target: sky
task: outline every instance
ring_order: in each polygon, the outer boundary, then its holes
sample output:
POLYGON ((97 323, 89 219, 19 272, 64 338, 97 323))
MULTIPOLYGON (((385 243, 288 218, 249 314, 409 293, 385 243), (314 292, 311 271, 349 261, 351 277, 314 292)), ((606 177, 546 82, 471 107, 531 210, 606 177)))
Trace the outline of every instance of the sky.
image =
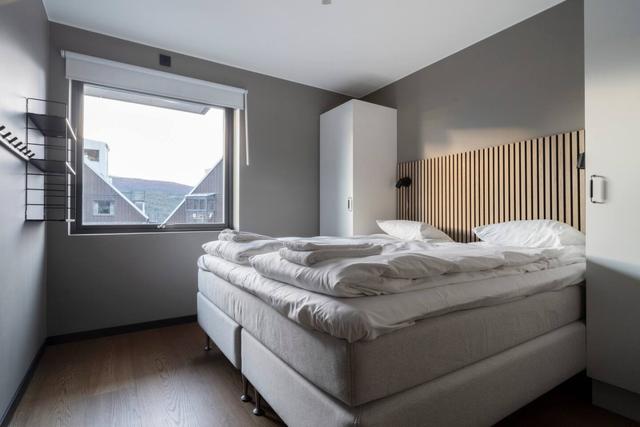
POLYGON ((204 115, 90 96, 84 96, 84 138, 105 142, 109 145, 109 175, 114 176, 169 181, 192 186, 198 184, 205 174, 210 169, 222 158, 224 143, 224 109, 212 108, 204 115))

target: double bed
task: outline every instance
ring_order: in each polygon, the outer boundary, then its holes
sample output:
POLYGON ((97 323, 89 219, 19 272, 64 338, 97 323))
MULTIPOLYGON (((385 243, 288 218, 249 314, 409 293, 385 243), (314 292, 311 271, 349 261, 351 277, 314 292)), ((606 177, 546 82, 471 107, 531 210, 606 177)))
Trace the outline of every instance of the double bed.
MULTIPOLYGON (((584 313, 584 259, 563 246, 562 254, 542 254, 565 261, 516 265, 507 275, 505 266, 471 268, 495 259, 490 257, 466 258, 463 253, 483 248, 475 226, 523 220, 553 220, 552 228, 565 237, 576 233, 584 246, 584 206, 585 195, 584 170, 577 168, 577 154, 584 151, 584 131, 575 131, 465 153, 398 164, 398 178, 409 177, 413 185, 398 189, 397 218, 432 224, 432 231, 455 238, 451 247, 463 254, 449 259, 456 268, 442 271, 425 281, 385 280, 366 274, 381 268, 396 279, 398 270, 418 266, 429 268, 441 261, 413 259, 391 266, 384 257, 363 269, 331 271, 288 265, 281 270, 278 255, 260 255, 241 265, 205 255, 198 262, 198 320, 205 332, 257 390, 257 414, 260 394, 289 426, 489 426, 583 370, 586 364, 584 313)), ((520 234, 525 244, 515 246, 545 247, 544 240, 535 227, 520 234)), ((406 244, 416 253, 431 254, 432 248, 415 242, 406 244)), ((517 260, 537 254, 502 251, 501 256, 517 260)), ((379 242, 380 235, 359 238, 379 242)))
POLYGON ((469 281, 457 285, 432 287, 416 291, 359 298, 336 298, 315 293, 263 277, 250 266, 234 264, 205 255, 199 261, 198 284, 198 320, 206 333, 288 425, 490 425, 583 369, 585 365, 582 280, 584 264, 573 263, 555 268, 469 281), (392 319, 416 319, 392 327, 392 319))

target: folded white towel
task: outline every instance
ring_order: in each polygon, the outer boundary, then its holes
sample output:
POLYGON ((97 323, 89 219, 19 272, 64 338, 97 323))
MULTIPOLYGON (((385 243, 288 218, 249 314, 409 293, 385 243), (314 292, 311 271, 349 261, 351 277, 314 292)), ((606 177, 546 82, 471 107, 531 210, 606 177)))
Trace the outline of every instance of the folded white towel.
POLYGON ((280 241, 272 239, 273 240, 256 240, 248 242, 244 242, 222 241, 218 240, 209 242, 204 244, 203 248, 206 253, 213 256, 221 258, 234 263, 244 265, 249 264, 250 258, 256 255, 277 251, 284 246, 280 241))
POLYGON ((230 229, 225 229, 219 233, 218 240, 222 241, 245 242, 249 242, 259 240, 274 240, 274 238, 272 237, 249 232, 239 231, 234 230, 230 229))
POLYGON ((353 248, 341 249, 322 249, 311 251, 295 251, 288 248, 283 248, 279 250, 279 253, 282 258, 293 263, 304 266, 311 266, 317 263, 333 259, 346 258, 357 258, 376 255, 380 254, 382 250, 382 246, 378 245, 369 245, 369 247, 351 249, 353 248))
POLYGON ((366 249, 375 246, 371 243, 354 243, 351 241, 346 241, 343 243, 334 240, 332 243, 320 243, 316 241, 302 240, 288 240, 283 242, 285 247, 293 251, 308 251, 323 250, 352 249, 366 249))

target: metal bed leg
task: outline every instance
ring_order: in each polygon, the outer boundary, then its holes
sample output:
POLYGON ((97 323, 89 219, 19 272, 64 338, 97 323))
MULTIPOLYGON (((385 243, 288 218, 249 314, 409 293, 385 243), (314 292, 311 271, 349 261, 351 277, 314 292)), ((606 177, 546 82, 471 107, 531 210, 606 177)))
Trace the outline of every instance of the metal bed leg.
POLYGON ((262 399, 259 393, 255 388, 254 386, 255 398, 255 407, 253 410, 253 414, 256 416, 262 416, 264 415, 264 411, 261 406, 262 400, 262 399))
POLYGON ((250 398, 249 393, 248 386, 249 388, 249 383, 247 379, 243 374, 242 376, 243 392, 240 398, 242 402, 247 402, 251 401, 251 396, 250 398))
POLYGON ((204 351, 208 351, 211 350, 211 341, 208 335, 205 332, 205 344, 204 351))

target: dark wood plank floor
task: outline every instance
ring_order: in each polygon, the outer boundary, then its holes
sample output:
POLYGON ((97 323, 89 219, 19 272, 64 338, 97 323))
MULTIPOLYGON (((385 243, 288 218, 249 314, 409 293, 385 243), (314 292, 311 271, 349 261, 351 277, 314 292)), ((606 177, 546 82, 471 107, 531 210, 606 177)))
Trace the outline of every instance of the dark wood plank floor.
MULTIPOLYGON (((240 402, 241 376, 216 348, 204 353, 202 332, 196 324, 180 325, 47 347, 33 378, 11 421, 10 426, 267 426, 283 425, 271 410, 264 418, 251 415, 252 404, 240 402)), ((501 426, 563 426, 570 425, 593 426, 626 426, 635 424, 625 419, 590 405, 583 380, 578 379, 561 386, 504 420, 501 426)))
POLYGON ((240 402, 241 387, 241 375, 214 346, 210 352, 203 351, 205 336, 196 324, 180 325, 47 347, 26 392, 13 417, 10 426, 210 426, 271 426, 282 425, 271 412, 260 418, 252 415, 253 404, 240 402))

